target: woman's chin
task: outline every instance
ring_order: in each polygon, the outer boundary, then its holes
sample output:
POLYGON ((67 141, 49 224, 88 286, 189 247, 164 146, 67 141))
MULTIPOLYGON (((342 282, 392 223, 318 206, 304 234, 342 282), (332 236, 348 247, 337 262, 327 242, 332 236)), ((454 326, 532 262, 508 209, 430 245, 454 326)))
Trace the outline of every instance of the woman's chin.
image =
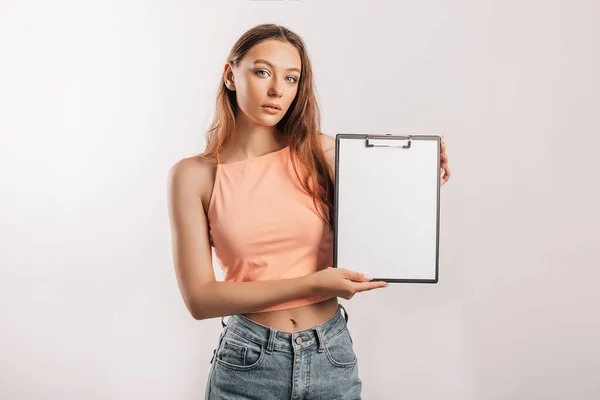
POLYGON ((275 116, 271 115, 265 116, 264 115, 257 118, 257 121, 261 121, 262 125, 269 126, 274 126, 282 119, 278 116, 275 116))

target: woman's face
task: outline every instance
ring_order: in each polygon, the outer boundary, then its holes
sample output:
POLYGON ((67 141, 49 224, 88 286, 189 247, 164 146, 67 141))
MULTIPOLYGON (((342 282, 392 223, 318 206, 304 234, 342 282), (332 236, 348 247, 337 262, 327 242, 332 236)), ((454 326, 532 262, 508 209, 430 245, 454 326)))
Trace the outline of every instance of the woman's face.
POLYGON ((274 126, 283 118, 297 94, 301 72, 301 58, 296 48, 292 44, 274 40, 266 40, 252 47, 241 60, 237 67, 232 68, 227 63, 225 67, 225 82, 228 88, 235 91, 238 107, 254 123, 267 126, 274 126), (270 103, 280 106, 279 110, 273 110, 263 105, 270 103))

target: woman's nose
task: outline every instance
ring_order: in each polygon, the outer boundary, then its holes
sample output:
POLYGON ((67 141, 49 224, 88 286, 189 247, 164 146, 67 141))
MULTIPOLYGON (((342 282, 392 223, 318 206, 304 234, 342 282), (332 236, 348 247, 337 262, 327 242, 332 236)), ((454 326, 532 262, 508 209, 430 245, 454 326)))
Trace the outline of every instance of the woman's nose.
POLYGON ((273 84, 271 85, 270 92, 271 92, 278 95, 279 96, 281 96, 282 92, 282 84, 276 81, 273 81, 273 84))

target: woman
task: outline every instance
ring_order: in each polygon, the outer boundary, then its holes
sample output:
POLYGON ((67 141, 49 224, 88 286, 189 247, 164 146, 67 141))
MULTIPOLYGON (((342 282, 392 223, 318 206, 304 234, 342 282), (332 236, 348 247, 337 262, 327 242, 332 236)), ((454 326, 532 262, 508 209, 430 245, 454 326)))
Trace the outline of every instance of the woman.
POLYGON ((169 206, 173 243, 174 261, 179 287, 188 310, 197 320, 220 317, 223 327, 214 353, 206 390, 206 399, 359 399, 362 387, 351 336, 347 328, 348 315, 336 297, 351 299, 355 293, 387 286, 387 282, 373 282, 363 274, 342 268, 333 268, 333 206, 335 139, 319 133, 320 117, 314 92, 311 64, 301 38, 281 25, 265 24, 252 28, 236 42, 225 65, 217 100, 216 116, 208 132, 206 151, 202 154, 181 160, 171 168, 169 176, 169 206), (212 266, 212 245, 225 276, 224 282, 216 281, 212 266), (226 325, 223 318, 230 315, 226 325))

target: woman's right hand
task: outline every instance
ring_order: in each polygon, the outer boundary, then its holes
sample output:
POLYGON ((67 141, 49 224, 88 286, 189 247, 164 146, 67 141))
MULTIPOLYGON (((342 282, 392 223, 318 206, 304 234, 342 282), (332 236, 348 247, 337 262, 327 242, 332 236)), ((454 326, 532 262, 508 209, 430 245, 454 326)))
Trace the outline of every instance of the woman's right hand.
POLYGON ((336 296, 349 300, 358 292, 389 286, 388 282, 382 281, 371 282, 371 278, 366 277, 364 274, 343 268, 329 267, 310 275, 313 291, 315 295, 336 296))

